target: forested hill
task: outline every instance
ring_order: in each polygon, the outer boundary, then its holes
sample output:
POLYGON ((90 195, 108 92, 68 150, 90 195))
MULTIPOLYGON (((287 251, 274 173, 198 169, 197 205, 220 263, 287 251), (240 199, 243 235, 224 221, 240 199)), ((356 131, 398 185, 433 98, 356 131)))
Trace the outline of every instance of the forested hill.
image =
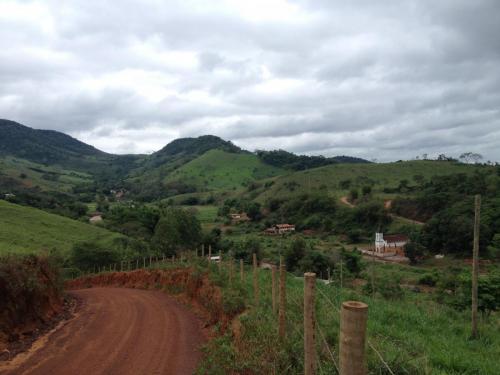
POLYGON ((107 154, 66 134, 51 130, 40 130, 31 128, 9 120, 0 119, 0 154, 14 156, 29 160, 46 163, 57 163, 69 157, 90 156, 94 156, 98 157, 107 154))
POLYGON ((339 163, 369 163, 367 160, 359 158, 347 156, 326 157, 322 156, 316 156, 298 155, 281 149, 279 150, 266 151, 262 150, 255 151, 259 158, 264 162, 273 166, 293 170, 304 170, 339 163))
POLYGON ((93 173, 115 173, 120 170, 126 173, 140 156, 136 155, 112 155, 97 149, 68 135, 58 131, 34 129, 9 120, 0 119, 0 156, 10 156, 43 165, 57 165, 72 170, 93 173))
POLYGON ((229 141, 226 141, 216 136, 210 135, 205 135, 195 138, 179 138, 169 143, 163 148, 152 155, 158 156, 165 155, 171 156, 183 154, 193 154, 200 155, 212 149, 219 149, 227 152, 236 153, 244 152, 242 149, 236 146, 229 141))

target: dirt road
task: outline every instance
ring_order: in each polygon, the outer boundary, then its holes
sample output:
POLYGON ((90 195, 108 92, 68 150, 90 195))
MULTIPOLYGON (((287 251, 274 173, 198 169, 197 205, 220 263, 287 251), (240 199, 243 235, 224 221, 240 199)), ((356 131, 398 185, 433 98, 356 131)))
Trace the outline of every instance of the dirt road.
POLYGON ((46 374, 57 375, 136 374, 192 374, 201 356, 198 348, 203 342, 200 323, 190 311, 162 292, 131 289, 109 288, 95 288, 70 292, 82 301, 82 306, 75 317, 66 324, 49 335, 45 343, 38 343, 32 351, 15 358, 8 368, 0 368, 0 374, 46 374))

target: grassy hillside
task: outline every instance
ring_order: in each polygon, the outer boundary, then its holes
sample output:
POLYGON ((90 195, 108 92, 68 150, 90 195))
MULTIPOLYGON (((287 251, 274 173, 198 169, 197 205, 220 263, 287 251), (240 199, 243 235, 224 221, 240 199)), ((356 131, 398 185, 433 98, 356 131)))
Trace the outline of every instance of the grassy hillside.
POLYGON ((68 252, 75 243, 82 241, 96 241, 104 245, 109 244, 114 239, 122 236, 110 231, 81 222, 73 220, 32 208, 9 203, 0 199, 0 254, 8 252, 28 253, 35 252, 42 250, 58 250, 64 253, 68 252))
POLYGON ((195 186, 200 191, 215 190, 224 189, 228 190, 240 188, 253 181, 266 178, 280 175, 284 172, 282 169, 265 164, 252 154, 230 153, 221 150, 215 149, 209 151, 179 168, 164 179, 165 183, 181 182, 187 185, 195 186))
POLYGON ((460 173, 472 174, 476 169, 485 167, 448 162, 426 161, 409 161, 401 162, 374 164, 336 164, 305 171, 297 172, 277 177, 272 180, 273 184, 267 188, 262 187, 253 193, 257 200, 262 202, 271 197, 283 197, 308 192, 322 192, 329 195, 340 196, 353 188, 359 189, 367 185, 372 186, 374 193, 391 196, 383 193, 383 187, 397 188, 402 180, 407 180, 409 185, 415 185, 416 176, 421 176, 425 179, 438 175, 446 175, 460 173))
POLYGON ((4 185, 7 190, 8 180, 15 181, 15 184, 21 186, 28 188, 32 188, 36 187, 42 190, 50 190, 68 192, 73 186, 91 182, 93 179, 89 174, 65 169, 57 166, 49 166, 40 164, 24 159, 17 158, 10 156, 0 157, 0 180, 4 181, 4 185))

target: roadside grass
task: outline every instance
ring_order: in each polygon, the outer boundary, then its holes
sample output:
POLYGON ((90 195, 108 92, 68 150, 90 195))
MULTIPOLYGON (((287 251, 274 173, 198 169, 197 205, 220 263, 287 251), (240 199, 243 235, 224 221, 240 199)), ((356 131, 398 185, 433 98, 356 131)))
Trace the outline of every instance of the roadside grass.
MULTIPOLYGON (((497 374, 500 349, 500 320, 497 314, 481 317, 481 339, 470 340, 470 317, 468 312, 459 312, 447 306, 439 304, 427 295, 404 291, 400 298, 384 298, 377 293, 373 296, 364 295, 357 287, 350 287, 340 290, 338 282, 327 285, 317 282, 316 313, 318 331, 317 335, 319 362, 318 374, 338 373, 322 339, 324 337, 338 364, 339 309, 341 301, 352 300, 363 301, 369 305, 368 336, 371 345, 367 350, 369 374, 385 374, 389 372, 372 345, 395 374, 497 374)), ((287 274, 287 338, 281 345, 277 333, 277 317, 271 310, 271 271, 259 269, 259 306, 254 305, 251 267, 246 267, 244 283, 238 282, 239 275, 236 271, 232 286, 228 282, 227 266, 219 274, 217 265, 212 265, 210 275, 223 290, 238 288, 245 290, 247 310, 240 317, 241 329, 237 339, 230 333, 209 343, 205 349, 206 357, 200 368, 200 373, 216 374, 231 373, 249 373, 253 374, 272 373, 303 374, 303 339, 302 335, 303 293, 303 279, 287 274)))
POLYGON ((37 253, 42 250, 53 251, 58 251, 66 255, 74 244, 81 241, 94 241, 105 246, 110 245, 112 241, 122 235, 111 232, 105 229, 82 222, 74 220, 33 208, 19 205, 0 200, 0 254, 13 253, 37 253))

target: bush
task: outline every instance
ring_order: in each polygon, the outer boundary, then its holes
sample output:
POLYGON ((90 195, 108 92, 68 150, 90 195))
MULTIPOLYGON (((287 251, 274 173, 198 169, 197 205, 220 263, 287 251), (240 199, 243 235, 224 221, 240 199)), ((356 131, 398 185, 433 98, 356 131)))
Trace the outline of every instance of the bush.
POLYGON ((437 274, 435 274, 428 273, 420 277, 419 281, 418 279, 418 284, 423 285, 431 286, 432 287, 436 286, 437 283, 439 278, 437 274))
POLYGON ((111 264, 117 263, 120 259, 118 252, 107 248, 105 248, 94 242, 89 241, 85 242, 76 243, 72 248, 70 256, 70 260, 73 265, 81 270, 86 271, 92 270, 96 267, 108 266, 111 264))

